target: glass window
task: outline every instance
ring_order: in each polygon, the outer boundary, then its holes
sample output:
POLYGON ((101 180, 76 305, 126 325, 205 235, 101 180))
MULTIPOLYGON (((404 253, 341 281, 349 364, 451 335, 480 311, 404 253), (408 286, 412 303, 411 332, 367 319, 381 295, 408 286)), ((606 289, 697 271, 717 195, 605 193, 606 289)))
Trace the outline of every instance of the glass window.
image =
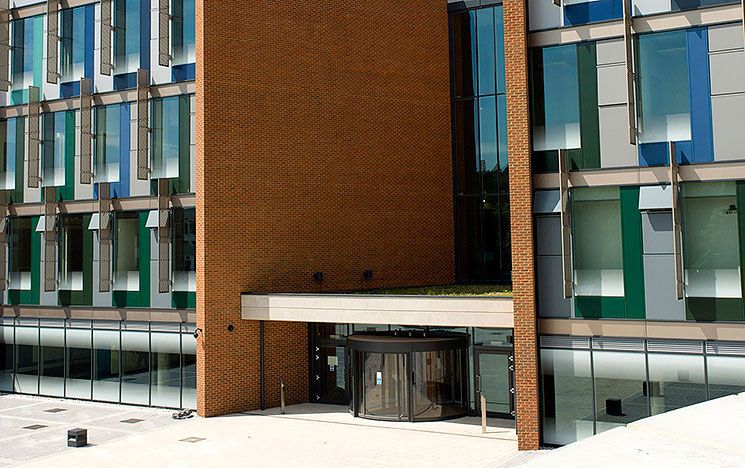
POLYGON ((637 59, 639 116, 639 139, 641 143, 691 140, 688 59, 685 30, 643 35, 638 36, 637 59))
POLYGON ((704 375, 704 360, 703 356, 690 355, 662 354, 649 353, 648 358, 650 394, 651 398, 651 415, 654 415, 696 404, 706 400, 706 384, 704 375))
POLYGON ((61 25, 60 26, 60 68, 59 72, 61 77, 61 82, 70 82, 79 80, 85 73, 85 39, 86 27, 92 28, 94 25, 86 25, 86 14, 87 6, 77 8, 65 9, 60 12, 61 25))
POLYGON ((480 95, 487 94, 493 94, 495 91, 496 66, 495 57, 495 37, 494 12, 492 8, 476 9, 476 24, 478 40, 478 90, 480 95))
POLYGON ((596 430, 599 433, 649 416, 648 400, 645 389, 646 383, 646 359, 644 353, 637 353, 606 351, 593 351, 592 355, 594 370, 594 382, 597 425, 596 430))
POLYGON ((735 182, 719 182, 717 183, 689 183, 683 185, 683 244, 686 287, 686 296, 691 297, 718 298, 741 298, 738 218, 735 182))
POLYGON ((714 356, 710 355, 706 356, 709 391, 709 398, 714 399, 729 395, 737 394, 745 392, 745 357, 723 356, 714 356))
POLYGON ((174 221, 174 226, 173 247, 174 257, 173 261, 174 275, 174 291, 185 291, 192 292, 196 291, 196 228, 195 209, 173 209, 174 221))
POLYGON ((181 368, 180 333, 150 333, 151 347, 152 377, 150 404, 156 406, 181 408, 181 368))
POLYGON ((534 97, 533 122, 533 151, 539 151, 581 148, 580 131, 579 77, 577 48, 575 44, 566 45, 536 49, 533 55, 532 92, 534 97))
POLYGON ((14 329, 11 323, 0 324, 0 391, 9 392, 13 392, 14 342, 14 329))
POLYGON ((41 52, 43 36, 43 15, 36 16, 12 21, 11 74, 12 85, 14 90, 24 90, 32 85, 41 86, 42 58, 41 52))
POLYGON ((172 43, 173 65, 179 65, 189 63, 193 63, 196 61, 195 52, 195 0, 172 0, 171 9, 172 7, 172 43))
POLYGON ((474 344, 477 346, 506 347, 511 347, 513 340, 513 329, 500 329, 474 328, 474 344))
POLYGON ((182 400, 181 407, 196 409, 196 338, 190 333, 181 335, 182 345, 182 400))
POLYGON ((149 405, 150 376, 150 360, 149 333, 144 331, 121 331, 122 349, 122 375, 121 398, 122 403, 149 405))
POLYGON ((180 96, 152 100, 152 131, 151 135, 152 149, 152 172, 150 176, 154 179, 179 177, 180 135, 179 131, 180 115, 180 96))
POLYGON ((40 356, 41 354, 40 365, 39 392, 42 395, 64 397, 65 358, 65 330, 62 328, 40 328, 40 356))
POLYGON ((129 144, 121 141, 120 126, 122 107, 130 105, 126 103, 95 107, 94 152, 95 174, 95 182, 115 182, 119 181, 119 170, 121 147, 122 144, 129 144))
MULTIPOLYGON (((114 0, 113 5, 113 15, 114 37, 113 45, 114 71, 117 74, 121 74, 135 72, 140 66, 140 46, 142 21, 141 0, 114 0)), ((149 3, 147 12, 149 15, 149 3)))
POLYGON ((543 442, 547 444, 564 445, 593 435, 593 394, 590 355, 590 351, 575 350, 541 349, 542 387, 542 413, 543 442))
POLYGON ((117 212, 115 217, 114 234, 114 263, 113 267, 114 275, 114 289, 122 291, 139 291, 140 287, 139 282, 140 255, 139 254, 139 212, 117 212))
POLYGON ((67 111, 63 111, 52 113, 42 113, 42 130, 43 134, 42 147, 43 162, 42 167, 42 176, 43 186, 48 187, 65 185, 65 175, 66 129, 67 111))
POLYGON ((475 10, 464 12, 459 12, 452 15, 451 23, 451 27, 453 39, 453 66, 454 92, 455 96, 473 96, 477 86, 477 75, 475 72, 475 67, 477 62, 476 55, 477 51, 476 44, 476 29, 475 10))
POLYGON ((0 190, 14 190, 16 179, 16 162, 18 155, 24 156, 24 143, 25 119, 19 117, 0 121, 0 190))
POLYGON ((84 224, 84 219, 83 215, 65 215, 60 217, 61 223, 60 236, 58 249, 59 253, 59 266, 60 290, 79 291, 83 291, 83 267, 84 257, 83 253, 84 237, 85 232, 88 226, 84 224))
POLYGON ((94 352, 93 363, 93 399, 101 401, 119 402, 120 398, 120 334, 118 330, 101 330, 93 329, 93 348, 94 352))
POLYGON ((20 218, 13 218, 10 220, 9 277, 9 288, 13 290, 31 290, 31 273, 32 227, 35 228, 32 217, 22 217, 20 218))
POLYGON ((572 218, 574 281, 574 291, 576 296, 617 297, 624 296, 623 264, 621 242, 620 196, 618 187, 610 188, 581 188, 572 190, 572 218))
POLYGON ((16 327, 15 339, 16 347, 15 352, 16 364, 15 362, 16 370, 14 388, 15 392, 30 394, 38 394, 39 390, 39 327, 16 327))
POLYGON ((92 331, 89 329, 78 329, 68 328, 66 338, 67 364, 66 397, 82 399, 91 399, 93 362, 92 357, 92 331))

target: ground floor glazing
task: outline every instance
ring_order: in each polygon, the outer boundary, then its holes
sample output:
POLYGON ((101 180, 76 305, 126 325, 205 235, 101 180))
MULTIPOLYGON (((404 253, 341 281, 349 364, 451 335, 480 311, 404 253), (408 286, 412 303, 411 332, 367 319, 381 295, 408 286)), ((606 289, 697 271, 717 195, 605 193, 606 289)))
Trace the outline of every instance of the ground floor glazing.
POLYGON ((177 408, 196 408, 196 342, 193 323, 158 323, 113 321, 13 318, 0 318, 0 392, 18 393, 138 405, 177 408))

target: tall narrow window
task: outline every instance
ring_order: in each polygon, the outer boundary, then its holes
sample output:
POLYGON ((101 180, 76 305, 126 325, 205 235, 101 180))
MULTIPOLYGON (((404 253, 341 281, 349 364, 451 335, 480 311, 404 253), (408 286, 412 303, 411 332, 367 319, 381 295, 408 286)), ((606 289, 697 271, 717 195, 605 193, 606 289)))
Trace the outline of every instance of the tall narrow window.
POLYGON ((32 85, 40 86, 42 82, 42 65, 43 17, 42 15, 12 21, 11 73, 12 90, 22 92, 32 85))
MULTIPOLYGON (((87 399, 91 399, 92 381, 92 332, 90 328, 68 328, 66 334, 66 351, 67 355, 66 368, 65 396, 69 398, 87 399)), ((90 327, 90 321, 87 326, 90 327)))
POLYGON ((86 76, 86 32, 90 36, 89 42, 92 38, 93 28, 93 20, 92 7, 85 6, 62 10, 60 14, 61 19, 60 40, 60 73, 62 82, 69 82, 78 81, 82 77, 86 76))
POLYGON ((160 333, 154 332, 150 334, 152 371, 151 375, 150 404, 154 406, 159 406, 177 408, 181 408, 181 346, 179 333, 160 333))
POLYGON ((139 280, 140 261, 139 246, 139 212, 118 212, 115 219, 114 244, 114 263, 113 267, 114 275, 114 289, 121 291, 139 291, 140 287, 139 280))
POLYGON ((114 31, 114 35, 113 50, 115 73, 120 74, 135 72, 140 66, 140 47, 142 22, 141 5, 141 0, 114 0, 114 15, 113 19, 114 31))
POLYGON ((174 291, 179 291, 192 292, 196 291, 196 222, 194 209, 174 209, 173 244, 173 287, 174 291))
MULTIPOLYGON (((14 331, 12 319, 4 321, 0 318, 0 391, 9 392, 13 392, 14 354, 14 331)), ((185 337, 188 335, 182 335, 185 337)))
POLYGON ((16 187, 16 162, 19 155, 23 158, 24 142, 24 118, 11 118, 0 122, 0 190, 14 190, 16 187))
POLYGON ((120 161, 121 145, 122 145, 120 132, 121 108, 122 105, 117 104, 113 105, 95 107, 95 127, 94 131, 95 139, 94 154, 95 176, 95 182, 115 182, 119 181, 120 161))
POLYGON ((120 351, 121 347, 119 330, 100 330, 94 329, 93 332, 93 386, 92 391, 94 400, 116 402, 120 401, 120 383, 121 355, 120 351))
POLYGON ((42 137, 43 170, 42 174, 43 186, 48 187, 65 185, 65 164, 66 142, 66 129, 67 111, 61 111, 59 112, 42 114, 43 118, 42 125, 43 139, 42 137))
POLYGON ((61 218, 61 225, 59 245, 59 274, 60 282, 59 289, 67 291, 83 291, 83 268, 84 256, 83 251, 85 230, 88 228, 84 223, 84 219, 82 215, 67 215, 61 218))
POLYGON ((151 119, 152 127, 152 142, 151 146, 152 158, 152 172, 151 177, 155 179, 166 178, 174 178, 179 176, 180 137, 179 129, 180 117, 180 97, 175 97, 155 99, 152 102, 152 115, 151 119))
POLYGON ((172 32, 172 45, 173 65, 178 65, 196 62, 195 51, 195 0, 171 0, 172 32))
POLYGON ((28 217, 20 217, 16 218, 12 218, 10 223, 9 276, 9 288, 13 290, 31 290, 31 271, 32 267, 31 263, 32 237, 32 218, 28 217))
POLYGON ((454 12, 451 16, 453 92, 454 100, 454 155, 457 228, 458 240, 458 276, 461 281, 509 282, 511 278, 511 257, 509 252, 509 195, 504 58, 504 23, 502 6, 454 12))

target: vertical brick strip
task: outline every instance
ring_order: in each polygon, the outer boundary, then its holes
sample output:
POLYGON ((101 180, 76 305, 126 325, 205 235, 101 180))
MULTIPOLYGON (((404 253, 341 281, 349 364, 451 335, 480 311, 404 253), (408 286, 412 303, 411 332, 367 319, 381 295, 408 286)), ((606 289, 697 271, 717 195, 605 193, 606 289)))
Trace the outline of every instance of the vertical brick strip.
POLYGON ((515 373, 518 446, 520 450, 535 450, 539 448, 539 408, 535 287, 532 204, 531 143, 529 109, 527 46, 527 17, 525 0, 504 0, 506 89, 507 93, 510 204, 515 334, 515 373))

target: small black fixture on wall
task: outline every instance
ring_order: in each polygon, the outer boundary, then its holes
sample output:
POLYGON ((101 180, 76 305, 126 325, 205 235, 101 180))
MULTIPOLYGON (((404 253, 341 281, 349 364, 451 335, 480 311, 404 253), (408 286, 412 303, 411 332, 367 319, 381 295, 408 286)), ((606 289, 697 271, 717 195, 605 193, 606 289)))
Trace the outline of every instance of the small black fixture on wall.
POLYGON ((370 269, 363 271, 362 276, 363 280, 368 281, 372 280, 373 276, 373 270, 370 269))
POLYGON ((324 278, 324 273, 319 271, 313 274, 313 280, 318 283, 323 282, 324 278))

